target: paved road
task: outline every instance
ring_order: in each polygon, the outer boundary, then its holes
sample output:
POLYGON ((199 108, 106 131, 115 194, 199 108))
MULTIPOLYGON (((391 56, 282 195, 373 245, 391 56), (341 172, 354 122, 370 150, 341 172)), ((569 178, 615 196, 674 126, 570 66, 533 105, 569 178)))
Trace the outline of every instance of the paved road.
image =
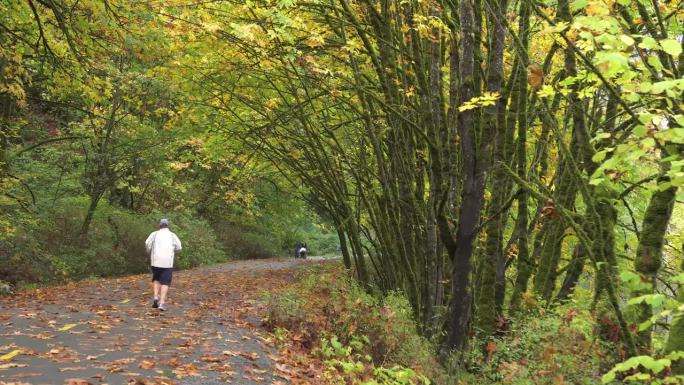
POLYGON ((278 384, 287 382, 276 375, 277 354, 259 329, 260 320, 257 299, 263 289, 277 289, 293 279, 296 269, 316 263, 317 257, 305 261, 290 259, 277 260, 239 261, 175 273, 168 303, 169 311, 162 313, 150 307, 149 275, 142 275, 106 280, 95 280, 27 292, 0 299, 0 384, 66 384, 73 378, 87 381, 73 384, 221 384, 278 384))

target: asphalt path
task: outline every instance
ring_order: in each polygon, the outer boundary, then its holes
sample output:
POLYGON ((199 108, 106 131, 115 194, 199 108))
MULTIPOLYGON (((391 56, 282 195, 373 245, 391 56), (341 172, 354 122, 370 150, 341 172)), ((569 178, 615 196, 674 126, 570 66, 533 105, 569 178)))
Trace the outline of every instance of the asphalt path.
POLYGON ((279 358, 268 337, 260 327, 262 312, 258 299, 264 290, 272 290, 286 285, 300 268, 317 263, 321 258, 275 259, 233 262, 174 273, 166 313, 151 308, 150 275, 141 275, 112 279, 99 279, 23 292, 11 297, 0 298, 0 385, 14 384, 137 384, 287 384, 286 378, 278 375, 279 358))

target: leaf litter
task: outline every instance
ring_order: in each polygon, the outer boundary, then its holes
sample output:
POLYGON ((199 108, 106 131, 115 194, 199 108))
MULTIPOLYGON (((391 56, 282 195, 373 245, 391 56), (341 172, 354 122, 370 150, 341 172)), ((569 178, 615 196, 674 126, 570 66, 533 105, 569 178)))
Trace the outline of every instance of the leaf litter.
MULTIPOLYGON (((81 282, 23 292, 0 301, 0 371, 10 374, 1 378, 48 377, 61 373, 73 375, 62 378, 65 385, 78 385, 118 383, 121 378, 133 385, 172 385, 187 377, 215 378, 228 383, 254 383, 258 384, 313 383, 317 370, 295 353, 287 350, 276 353, 273 341, 259 324, 266 308, 257 300, 263 291, 277 291, 291 282, 296 264, 290 261, 248 261, 234 263, 225 271, 222 266, 179 272, 170 293, 170 311, 163 314, 149 307, 148 277, 143 275, 116 279, 81 282), (78 377, 78 373, 100 369, 98 374, 78 377), (52 373, 37 373, 49 366, 52 373), (27 373, 35 365, 36 373, 27 373)), ((22 385, 22 382, 4 382, 0 379, 0 385, 22 385)))

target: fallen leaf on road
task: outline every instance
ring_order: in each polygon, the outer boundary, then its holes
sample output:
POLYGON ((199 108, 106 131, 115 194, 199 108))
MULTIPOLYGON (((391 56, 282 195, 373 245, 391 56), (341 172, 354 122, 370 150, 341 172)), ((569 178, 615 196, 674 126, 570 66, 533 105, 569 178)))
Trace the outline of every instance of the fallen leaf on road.
POLYGON ((202 361, 207 362, 220 362, 226 359, 224 357, 210 356, 202 356, 201 359, 202 361))
POLYGON ((22 353, 22 350, 20 349, 16 349, 12 351, 11 352, 4 355, 0 356, 0 361, 5 361, 10 360, 16 356, 22 353))
POLYGON ((186 364, 188 365, 183 365, 178 367, 173 370, 173 373, 179 378, 181 378, 187 376, 200 376, 200 374, 196 367, 192 364, 186 364))
POLYGON ((0 364, 0 370, 4 370, 13 368, 17 368, 29 366, 26 364, 12 363, 8 363, 6 364, 0 364))
POLYGON ((55 335, 45 334, 47 333, 42 333, 40 334, 32 335, 33 338, 44 340, 51 339, 55 337, 55 335))
POLYGON ((240 352, 237 354, 249 360, 253 361, 259 358, 259 356, 256 352, 248 353, 242 352, 240 352))
POLYGON ((68 324, 64 326, 61 328, 57 330, 59 331, 67 331, 78 325, 79 324, 68 324))
POLYGON ((92 385, 91 383, 86 380, 77 378, 71 378, 65 380, 65 385, 92 385))

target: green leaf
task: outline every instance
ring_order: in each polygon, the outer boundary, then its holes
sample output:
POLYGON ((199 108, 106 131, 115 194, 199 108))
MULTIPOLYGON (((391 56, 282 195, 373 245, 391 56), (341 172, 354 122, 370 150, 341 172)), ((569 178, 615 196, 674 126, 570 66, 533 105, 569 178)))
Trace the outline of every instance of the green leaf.
POLYGON ((610 138, 611 136, 611 134, 606 132, 601 132, 603 133, 599 133, 592 138, 591 141, 593 143, 601 140, 610 138))
POLYGON ((657 41, 653 38, 649 36, 644 36, 641 41, 638 45, 639 48, 646 49, 652 49, 657 48, 657 41))
POLYGON ((625 377, 624 381, 626 382, 641 381, 645 381, 651 379, 652 376, 647 373, 636 373, 636 374, 626 377, 625 377))
POLYGON ((670 353, 664 358, 674 361, 677 360, 684 359, 684 351, 675 351, 670 353))
POLYGON ((634 45, 635 41, 633 38, 627 35, 620 35, 619 37, 621 41, 627 45, 627 46, 631 46, 634 45))
POLYGON ((573 12, 584 8, 587 6, 587 0, 574 0, 571 4, 571 9, 573 12))
POLYGON ((646 126, 642 125, 637 125, 633 130, 633 134, 638 137, 643 137, 647 134, 647 130, 646 126))
POLYGON ((598 163, 602 162, 605 158, 607 154, 607 152, 605 151, 599 151, 592 157, 592 161, 596 163, 598 163))
POLYGON ((631 281, 637 279, 639 279, 639 277, 636 273, 629 271, 621 271, 619 275, 622 281, 625 282, 631 281))
POLYGON ((648 113, 644 113, 646 114, 640 114, 639 117, 639 121, 644 124, 646 124, 650 123, 652 119, 652 115, 648 113))
POLYGON ((684 115, 675 115, 674 118, 678 125, 681 125, 679 126, 684 127, 684 115))
POLYGON ((603 384, 607 384, 612 382, 615 380, 616 376, 616 372, 613 370, 611 370, 611 371, 602 376, 602 378, 601 380, 603 384))
POLYGON ((640 331, 644 331, 648 329, 653 325, 653 321, 649 319, 643 322, 638 325, 638 330, 640 331))
POLYGON ((647 63, 653 67, 654 67, 655 70, 659 71, 663 69, 663 66, 660 60, 657 56, 653 55, 652 55, 647 59, 647 63))
POLYGON ((648 359, 644 359, 640 364, 646 368, 657 374, 663 370, 671 365, 671 361, 667 359, 663 359, 655 360, 648 356, 648 359))
POLYGON ((671 278, 672 282, 679 283, 677 284, 684 285, 684 273, 681 273, 671 278))
POLYGON ((682 52, 682 48, 680 43, 673 39, 664 39, 666 40, 661 40, 660 44, 663 50, 664 51, 670 55, 676 58, 682 52))
POLYGON ((657 189, 659 191, 664 191, 672 187, 672 183, 670 182, 666 182, 658 184, 657 189))

